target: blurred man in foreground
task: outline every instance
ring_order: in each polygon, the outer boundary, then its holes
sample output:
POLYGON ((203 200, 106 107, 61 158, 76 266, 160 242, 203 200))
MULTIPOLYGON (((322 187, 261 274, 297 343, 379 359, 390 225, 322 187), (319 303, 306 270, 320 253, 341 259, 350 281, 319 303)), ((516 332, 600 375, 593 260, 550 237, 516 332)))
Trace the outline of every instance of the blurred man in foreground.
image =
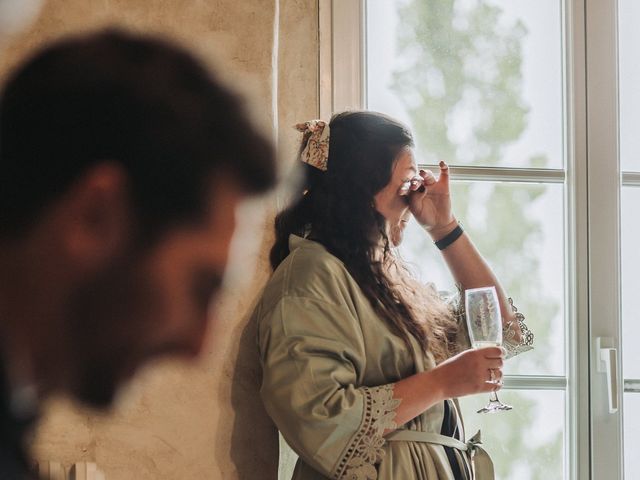
POLYGON ((0 478, 24 478, 28 461, 23 448, 23 435, 36 415, 39 401, 54 392, 64 392, 93 407, 109 407, 119 387, 147 360, 165 355, 196 356, 201 348, 209 316, 208 306, 221 285, 236 221, 236 207, 247 197, 267 191, 275 184, 276 170, 272 146, 250 123, 239 101, 185 51, 157 38, 110 31, 62 40, 37 54, 10 77, 0 99, 0 478))

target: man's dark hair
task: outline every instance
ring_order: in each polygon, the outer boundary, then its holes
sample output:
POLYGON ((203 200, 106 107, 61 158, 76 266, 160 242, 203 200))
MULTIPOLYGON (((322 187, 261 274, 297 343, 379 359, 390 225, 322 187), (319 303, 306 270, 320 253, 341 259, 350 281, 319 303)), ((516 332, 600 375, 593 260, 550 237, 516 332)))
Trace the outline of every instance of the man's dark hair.
POLYGON ((39 52, 10 77, 0 99, 0 236, 18 235, 33 225, 46 206, 62 194, 91 166, 103 161, 113 161, 121 164, 129 176, 131 197, 139 225, 146 234, 156 235, 171 225, 198 218, 203 213, 214 174, 230 173, 247 194, 267 191, 277 181, 273 146, 251 123, 238 97, 223 86, 189 53, 160 38, 110 30, 61 40, 39 52))

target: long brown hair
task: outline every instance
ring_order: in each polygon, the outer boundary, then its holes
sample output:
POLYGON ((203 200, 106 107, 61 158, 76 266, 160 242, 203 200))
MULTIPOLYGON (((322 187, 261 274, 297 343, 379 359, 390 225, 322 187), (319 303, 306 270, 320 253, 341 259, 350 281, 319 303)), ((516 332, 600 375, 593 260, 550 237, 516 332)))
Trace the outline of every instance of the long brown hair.
POLYGON ((386 219, 374 208, 374 196, 389 183, 394 163, 401 149, 414 146, 413 138, 409 130, 399 122, 383 114, 365 111, 337 113, 330 121, 330 141, 327 171, 323 172, 308 165, 303 165, 305 175, 294 203, 275 217, 276 239, 270 255, 271 264, 274 269, 289 255, 288 239, 290 234, 303 235, 310 230, 312 238, 325 246, 329 252, 341 260, 358 284, 376 312, 387 322, 391 330, 402 338, 410 348, 409 335, 413 336, 426 351, 430 351, 438 361, 450 355, 457 330, 457 325, 447 307, 434 290, 420 285, 411 276, 392 250, 386 230, 386 219), (380 244, 384 252, 380 256, 380 244))

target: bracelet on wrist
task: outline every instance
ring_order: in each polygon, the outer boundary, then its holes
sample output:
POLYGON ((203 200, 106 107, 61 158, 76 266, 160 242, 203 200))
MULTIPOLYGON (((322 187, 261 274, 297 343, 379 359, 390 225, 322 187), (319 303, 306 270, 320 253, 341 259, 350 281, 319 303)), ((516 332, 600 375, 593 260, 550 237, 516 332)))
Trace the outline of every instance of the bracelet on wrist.
POLYGON ((438 241, 434 242, 436 246, 439 250, 444 250, 458 239, 462 235, 464 231, 459 223, 452 231, 438 241))

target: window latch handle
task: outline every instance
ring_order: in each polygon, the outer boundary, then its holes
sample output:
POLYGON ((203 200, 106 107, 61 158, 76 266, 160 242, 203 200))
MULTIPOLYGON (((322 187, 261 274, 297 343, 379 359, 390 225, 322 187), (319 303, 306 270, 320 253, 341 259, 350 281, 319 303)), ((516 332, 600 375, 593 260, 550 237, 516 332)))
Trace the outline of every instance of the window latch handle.
POLYGON ((614 346, 613 338, 609 337, 599 337, 596 339, 597 357, 597 371, 606 375, 608 399, 609 403, 609 413, 613 414, 617 412, 619 407, 618 368, 617 350, 614 346))

